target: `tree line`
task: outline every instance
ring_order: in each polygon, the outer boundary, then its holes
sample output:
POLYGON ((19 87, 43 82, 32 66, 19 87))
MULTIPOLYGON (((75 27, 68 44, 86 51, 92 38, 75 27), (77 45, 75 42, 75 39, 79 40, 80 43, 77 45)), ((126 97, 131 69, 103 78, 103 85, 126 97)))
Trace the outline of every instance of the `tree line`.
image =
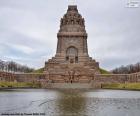
POLYGON ((127 65, 128 66, 123 66, 113 69, 111 72, 115 74, 128 74, 133 73, 140 72, 140 61, 139 63, 127 65))
POLYGON ((34 71, 34 69, 29 67, 28 66, 19 64, 13 61, 4 61, 0 60, 0 71, 11 72, 16 72, 25 73, 29 73, 34 71))

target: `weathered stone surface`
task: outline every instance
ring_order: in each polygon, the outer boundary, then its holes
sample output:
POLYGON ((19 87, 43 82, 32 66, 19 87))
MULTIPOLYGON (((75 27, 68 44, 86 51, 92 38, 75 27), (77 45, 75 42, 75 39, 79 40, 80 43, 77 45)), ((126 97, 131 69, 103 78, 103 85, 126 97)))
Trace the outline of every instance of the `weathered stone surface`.
POLYGON ((80 15, 78 11, 77 6, 73 5, 75 6, 68 6, 68 8, 67 12, 63 17, 61 20, 60 29, 57 35, 58 39, 57 45, 56 56, 49 60, 45 64, 45 72, 49 74, 49 79, 56 83, 59 82, 79 82, 83 83, 83 82, 87 83, 88 82, 92 79, 94 74, 100 74, 99 69, 99 63, 94 60, 88 55, 87 38, 87 34, 85 28, 85 23, 84 18, 80 15))
POLYGON ((7 72, 4 72, 0 71, 0 82, 13 81, 15 80, 15 75, 11 73, 7 72))

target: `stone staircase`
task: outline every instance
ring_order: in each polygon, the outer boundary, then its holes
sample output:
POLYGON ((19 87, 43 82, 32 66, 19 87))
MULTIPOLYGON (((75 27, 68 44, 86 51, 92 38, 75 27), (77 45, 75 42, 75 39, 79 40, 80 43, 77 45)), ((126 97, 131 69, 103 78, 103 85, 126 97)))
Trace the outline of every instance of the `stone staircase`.
POLYGON ((52 83, 48 84, 45 88, 56 88, 59 89, 57 88, 62 89, 85 89, 92 88, 92 84, 90 83, 52 83))

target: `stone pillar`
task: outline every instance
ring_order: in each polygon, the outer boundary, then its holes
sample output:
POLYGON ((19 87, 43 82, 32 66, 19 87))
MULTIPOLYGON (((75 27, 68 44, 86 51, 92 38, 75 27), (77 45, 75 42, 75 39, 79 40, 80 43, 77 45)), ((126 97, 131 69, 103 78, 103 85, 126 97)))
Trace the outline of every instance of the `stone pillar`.
POLYGON ((85 36, 83 40, 84 42, 84 53, 87 53, 88 54, 87 42, 87 38, 85 36))

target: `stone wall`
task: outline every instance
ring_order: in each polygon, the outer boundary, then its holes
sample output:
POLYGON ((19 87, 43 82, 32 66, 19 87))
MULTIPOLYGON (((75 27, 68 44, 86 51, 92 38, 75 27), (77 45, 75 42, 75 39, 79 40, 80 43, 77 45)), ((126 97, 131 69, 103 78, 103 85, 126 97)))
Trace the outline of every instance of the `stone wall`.
POLYGON ((13 73, 5 72, 0 71, 0 82, 3 81, 14 81, 15 79, 15 75, 13 73))
POLYGON ((101 88, 102 84, 106 84, 117 83, 136 83, 140 82, 140 71, 139 73, 127 74, 101 74, 95 75, 94 79, 92 83, 93 88, 101 88))
POLYGON ((135 73, 133 74, 101 74, 95 75, 94 81, 102 83, 126 83, 129 82, 127 83, 132 82, 130 83, 134 82, 132 83, 139 82, 140 82, 140 73, 135 73))
MULTIPOLYGON (((68 81, 64 80, 69 78, 67 77, 70 75, 62 75, 62 78, 61 75, 52 75, 48 75, 44 73, 32 73, 16 74, 4 72, 0 72, 0 82, 4 81, 9 82, 15 82, 13 81, 22 82, 40 82, 44 87, 49 88, 49 87, 52 88, 53 84, 63 83, 67 84, 65 83, 70 83, 70 81, 68 81), (52 77, 55 77, 54 80, 51 78, 52 77), (50 77, 48 76, 52 76, 50 77)), ((97 74, 92 76, 90 75, 80 75, 83 79, 83 81, 74 81, 74 83, 86 83, 92 85, 93 88, 101 88, 102 83, 103 84, 116 83, 135 83, 140 82, 140 71, 139 73, 129 74, 97 74), (88 81, 85 79, 89 79, 88 81)))
POLYGON ((22 74, 15 74, 16 81, 19 82, 34 82, 38 81, 47 80, 46 75, 47 74, 41 73, 26 73, 22 74))

